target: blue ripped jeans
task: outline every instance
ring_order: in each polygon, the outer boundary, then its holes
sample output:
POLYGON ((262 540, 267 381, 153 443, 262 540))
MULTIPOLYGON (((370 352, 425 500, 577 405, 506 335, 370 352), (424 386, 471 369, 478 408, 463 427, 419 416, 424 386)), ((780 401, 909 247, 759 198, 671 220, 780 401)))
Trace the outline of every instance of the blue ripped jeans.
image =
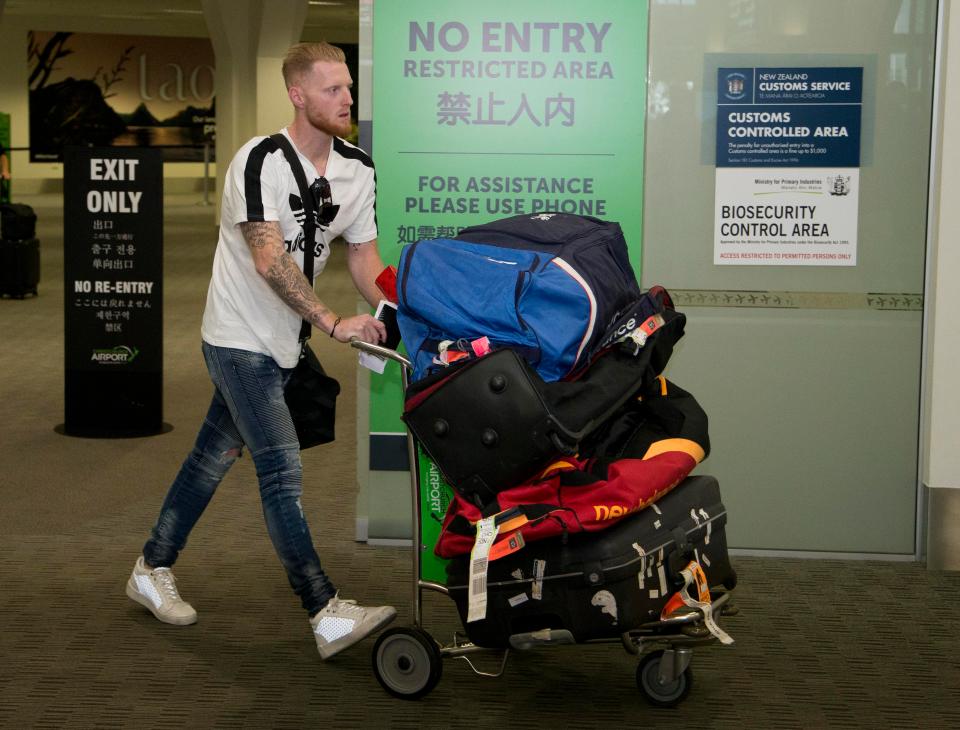
POLYGON ((212 346, 204 342, 202 347, 208 370, 215 388, 211 404, 192 451, 185 460, 164 501, 160 515, 143 550, 145 563, 153 567, 168 567, 174 564, 188 537, 226 473, 246 445, 255 464, 263 510, 269 535, 295 593, 300 596, 303 607, 312 615, 321 609, 335 593, 335 588, 323 570, 301 508, 302 469, 299 446, 294 426, 283 396, 283 389, 293 370, 279 367, 271 356, 249 351, 212 346))

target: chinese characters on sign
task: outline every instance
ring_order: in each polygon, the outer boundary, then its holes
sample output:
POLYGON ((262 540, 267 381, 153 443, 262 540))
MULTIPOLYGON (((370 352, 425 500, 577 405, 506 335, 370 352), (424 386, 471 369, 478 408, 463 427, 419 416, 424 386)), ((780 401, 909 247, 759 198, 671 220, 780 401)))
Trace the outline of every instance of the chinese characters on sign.
POLYGON ((376 6, 376 54, 380 70, 374 79, 377 105, 406 109, 409 113, 374 119, 378 176, 382 189, 393 188, 396 194, 378 200, 378 218, 400 246, 424 238, 451 236, 466 226, 512 215, 553 211, 617 219, 624 225, 629 244, 638 252, 641 227, 637 203, 642 178, 630 173, 642 167, 645 59, 646 2, 611 0, 600 13, 585 7, 552 22, 556 7, 547 2, 523 4, 501 0, 483 5, 460 3, 442 5, 419 0, 404 4, 376 6), (532 179, 539 184, 513 183, 532 179))
POLYGON ((65 266, 64 270, 65 304, 66 428, 68 433, 99 435, 156 432, 161 424, 162 360, 162 162, 159 150, 120 148, 67 148, 65 155, 65 266))
POLYGON ((415 243, 420 240, 438 238, 454 238, 465 226, 453 225, 437 225, 439 226, 427 225, 416 226, 410 225, 399 225, 396 230, 396 237, 399 244, 415 243))
POLYGON ((476 96, 475 114, 473 108, 474 97, 462 92, 454 94, 443 92, 438 95, 438 123, 452 126, 459 122, 476 125, 501 125, 512 126, 519 121, 533 123, 536 127, 553 125, 573 126, 575 122, 575 99, 563 97, 562 93, 555 97, 548 97, 539 107, 539 117, 532 109, 526 93, 521 93, 519 103, 498 97, 491 91, 485 96, 476 96), (510 117, 508 112, 515 106, 515 110, 510 117))

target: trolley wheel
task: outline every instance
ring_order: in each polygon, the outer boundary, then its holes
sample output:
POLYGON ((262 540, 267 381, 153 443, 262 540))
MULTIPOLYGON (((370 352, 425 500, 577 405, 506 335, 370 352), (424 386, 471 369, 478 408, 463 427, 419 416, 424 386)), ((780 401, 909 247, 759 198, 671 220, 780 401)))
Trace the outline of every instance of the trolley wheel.
POLYGON ((438 684, 442 674, 442 657, 438 646, 431 636, 424 631, 416 628, 396 627, 383 632, 374 645, 372 656, 373 670, 378 681, 387 692, 398 698, 412 700, 424 697, 438 684))
POLYGON ((638 687, 647 702, 658 707, 674 707, 684 700, 689 693, 693 683, 692 670, 688 666, 676 680, 661 683, 659 676, 660 664, 664 651, 658 650, 645 655, 641 660, 636 671, 636 679, 638 687))

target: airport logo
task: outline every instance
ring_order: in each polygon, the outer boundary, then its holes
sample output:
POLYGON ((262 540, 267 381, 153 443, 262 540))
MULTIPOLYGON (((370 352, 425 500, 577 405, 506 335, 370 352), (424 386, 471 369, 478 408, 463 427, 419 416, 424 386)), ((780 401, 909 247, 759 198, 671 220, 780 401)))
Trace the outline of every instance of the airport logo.
POLYGON ((139 349, 122 345, 107 349, 94 349, 91 356, 91 361, 107 365, 125 365, 129 364, 136 358, 139 353, 139 349))

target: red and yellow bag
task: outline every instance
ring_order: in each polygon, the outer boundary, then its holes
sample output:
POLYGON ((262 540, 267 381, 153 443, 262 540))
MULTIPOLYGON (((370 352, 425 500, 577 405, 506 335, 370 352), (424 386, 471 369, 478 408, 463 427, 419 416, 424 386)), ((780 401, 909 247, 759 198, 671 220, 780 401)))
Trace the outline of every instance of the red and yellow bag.
POLYGON ((704 450, 695 442, 684 439, 669 439, 654 444, 643 459, 621 459, 608 465, 606 478, 599 478, 590 472, 588 462, 571 457, 557 461, 534 480, 499 493, 495 505, 484 512, 456 493, 450 503, 435 550, 438 557, 449 558, 470 552, 474 543, 476 522, 489 514, 504 513, 509 519, 504 521, 490 557, 500 554, 496 545, 513 540, 513 545, 503 552, 511 552, 527 542, 561 535, 566 533, 602 530, 628 515, 646 507, 680 483, 704 457, 704 450))

